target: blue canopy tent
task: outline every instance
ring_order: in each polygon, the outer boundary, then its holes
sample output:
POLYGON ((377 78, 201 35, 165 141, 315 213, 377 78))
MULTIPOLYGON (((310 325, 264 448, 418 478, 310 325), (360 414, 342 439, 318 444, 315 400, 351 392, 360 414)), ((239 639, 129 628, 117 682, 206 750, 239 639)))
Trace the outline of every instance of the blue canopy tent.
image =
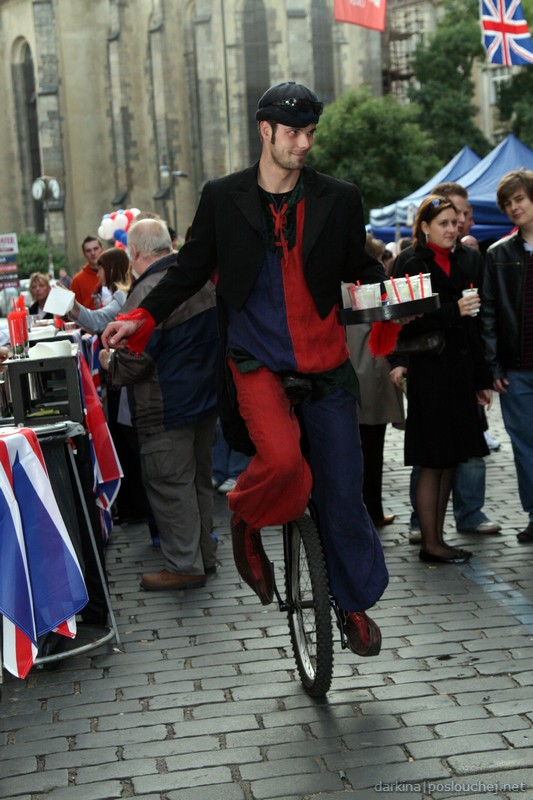
POLYGON ((496 230, 495 236, 504 235, 512 228, 508 219, 499 209, 496 202, 496 190, 499 182, 506 173, 523 167, 533 171, 533 151, 511 134, 507 137, 461 179, 460 183, 467 189, 476 225, 472 232, 476 236, 476 229, 485 230, 492 228, 496 230))
MULTIPOLYGON (((473 152, 469 147, 465 146, 459 153, 428 181, 421 187, 402 199, 383 208, 370 210, 370 225, 374 235, 378 238, 383 238, 376 229, 399 225, 407 225, 409 209, 412 205, 416 209, 420 203, 431 191, 437 184, 447 181, 458 181, 464 174, 468 172, 480 161, 480 157, 473 152)), ((393 228, 393 239, 395 229, 393 228)), ((400 235, 411 235, 408 233, 400 235)))
MULTIPOLYGON (((496 202, 496 191, 498 183, 507 172, 523 167, 533 170, 533 151, 511 134, 498 145, 483 159, 478 159, 477 163, 464 173, 454 178, 450 177, 435 181, 436 176, 411 196, 420 195, 416 203, 416 207, 435 185, 443 180, 455 180, 467 189, 474 216, 475 224, 471 232, 479 241, 498 239, 507 234, 512 228, 508 219, 499 209, 496 202)), ((371 223, 371 231, 374 236, 387 242, 394 241, 397 235, 397 227, 376 227, 371 223)), ((401 228, 400 236, 410 236, 411 232, 409 228, 401 228)), ((402 204, 409 198, 392 205, 402 204)), ((415 204, 414 198, 410 203, 415 204)))

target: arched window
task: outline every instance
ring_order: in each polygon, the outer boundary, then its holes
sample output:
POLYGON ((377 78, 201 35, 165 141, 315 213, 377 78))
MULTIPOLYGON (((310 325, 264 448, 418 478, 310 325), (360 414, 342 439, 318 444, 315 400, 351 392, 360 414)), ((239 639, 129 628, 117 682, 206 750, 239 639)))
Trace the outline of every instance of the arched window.
POLYGON ((334 99, 334 76, 332 30, 332 21, 333 17, 329 3, 324 2, 324 0, 312 0, 311 9, 312 41, 314 68, 314 84, 313 88, 322 102, 329 103, 334 99))
POLYGON ((25 224, 39 233, 44 232, 44 215, 42 203, 35 202, 31 197, 30 191, 33 180, 42 174, 41 156, 40 152, 35 71, 30 46, 24 41, 19 46, 12 68, 19 148, 19 155, 22 178, 22 184, 25 189, 25 224))
POLYGON ((270 84, 270 78, 266 11, 262 0, 247 0, 244 7, 243 16, 243 23, 246 91, 249 147, 250 158, 254 160, 260 156, 260 143, 257 132, 257 123, 255 119, 255 113, 258 99, 270 84))
POLYGON ((28 129, 28 142, 32 174, 32 180, 41 175, 41 162, 39 142, 36 87, 34 65, 30 48, 28 45, 25 49, 23 65, 24 85, 24 91, 28 129))

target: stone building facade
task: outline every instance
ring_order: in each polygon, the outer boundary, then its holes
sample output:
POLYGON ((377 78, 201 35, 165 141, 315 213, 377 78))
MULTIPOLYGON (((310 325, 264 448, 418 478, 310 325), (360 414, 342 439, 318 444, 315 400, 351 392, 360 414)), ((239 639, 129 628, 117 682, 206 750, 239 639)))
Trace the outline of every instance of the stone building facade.
POLYGON ((0 133, 0 169, 4 183, 0 203, 1 232, 44 231, 45 217, 49 218, 52 243, 66 250, 72 272, 82 265, 80 243, 87 234, 96 232, 103 214, 122 208, 135 207, 160 213, 183 234, 194 213, 202 185, 207 180, 248 165, 260 152, 254 117, 256 99, 268 85, 291 78, 313 86, 327 103, 352 86, 368 84, 376 94, 381 92, 381 41, 379 33, 333 21, 333 0, 32 0, 0 0, 0 105, 4 113, 0 133), (48 202, 49 215, 43 215, 43 204, 32 199, 31 184, 40 174, 56 177, 62 190, 60 200, 48 202))

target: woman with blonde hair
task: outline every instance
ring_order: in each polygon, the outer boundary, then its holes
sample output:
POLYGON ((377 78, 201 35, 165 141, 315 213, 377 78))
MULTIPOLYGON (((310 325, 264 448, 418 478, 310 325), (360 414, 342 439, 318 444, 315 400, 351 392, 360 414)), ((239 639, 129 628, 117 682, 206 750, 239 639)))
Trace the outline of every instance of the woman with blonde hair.
POLYGON ((53 319, 53 314, 44 311, 44 306, 51 289, 48 275, 44 273, 35 272, 30 276, 29 289, 33 301, 29 308, 29 314, 35 316, 39 319, 53 319))

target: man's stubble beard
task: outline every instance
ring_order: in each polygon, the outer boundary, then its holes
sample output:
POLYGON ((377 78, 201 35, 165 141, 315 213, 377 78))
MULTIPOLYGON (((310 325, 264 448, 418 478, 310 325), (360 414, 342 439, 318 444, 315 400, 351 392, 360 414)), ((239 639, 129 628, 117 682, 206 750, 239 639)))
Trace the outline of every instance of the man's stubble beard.
POLYGON ((274 151, 271 152, 272 159, 276 165, 284 169, 295 170, 301 171, 305 165, 307 154, 300 160, 294 162, 291 160, 283 160, 278 157, 277 156, 274 151))

